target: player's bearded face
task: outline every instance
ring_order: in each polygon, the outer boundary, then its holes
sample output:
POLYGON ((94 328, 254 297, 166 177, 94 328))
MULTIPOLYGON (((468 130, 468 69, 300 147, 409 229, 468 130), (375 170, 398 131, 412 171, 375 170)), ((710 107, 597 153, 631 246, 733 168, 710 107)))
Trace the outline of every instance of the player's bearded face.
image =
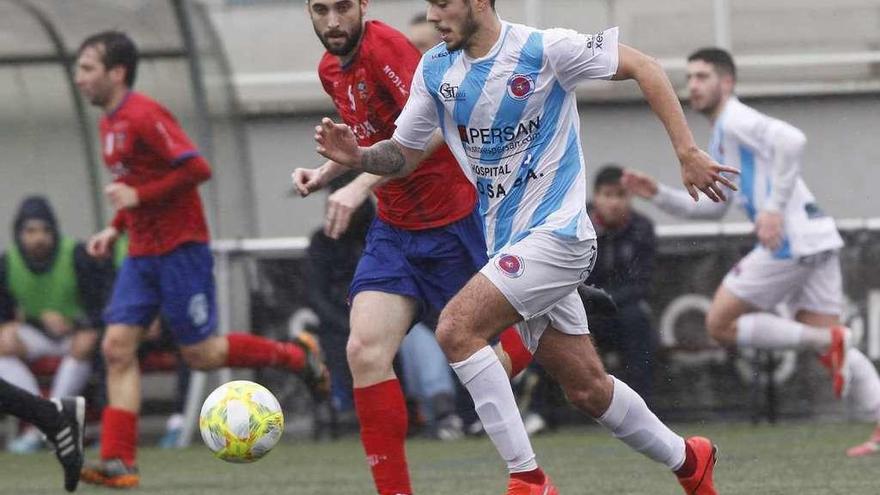
POLYGON ((712 65, 703 61, 696 60, 688 63, 687 70, 687 81, 690 105, 693 109, 703 113, 713 113, 720 103, 722 98, 722 82, 720 76, 712 65))
POLYGON ((433 23, 440 34, 442 40, 446 45, 447 51, 454 51, 467 47, 472 37, 479 27, 478 23, 475 17, 469 0, 452 0, 447 2, 431 3, 428 14, 429 21, 433 23))
POLYGON ((343 56, 351 54, 356 47, 361 37, 363 28, 363 12, 358 2, 348 1, 339 1, 331 2, 314 0, 310 4, 310 12, 315 32, 328 52, 337 56, 343 56))

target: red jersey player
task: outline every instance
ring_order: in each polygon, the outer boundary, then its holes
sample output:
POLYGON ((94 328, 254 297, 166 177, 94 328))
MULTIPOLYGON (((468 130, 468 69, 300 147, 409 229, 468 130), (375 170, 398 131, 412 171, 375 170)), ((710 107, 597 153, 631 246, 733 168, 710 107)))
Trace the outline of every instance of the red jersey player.
MULTIPOLYGON (((420 168, 405 178, 387 180, 365 173, 330 197, 325 229, 329 236, 338 237, 346 230, 351 213, 374 191, 378 199, 378 217, 367 235, 367 243, 350 288, 351 328, 347 352, 354 383, 355 408, 361 425, 361 438, 378 492, 383 495, 412 494, 404 448, 407 425, 405 400, 391 364, 402 340, 426 306, 438 310, 486 263, 487 253, 474 189, 445 146, 430 148, 420 168)), ((319 65, 320 80, 344 121, 351 127, 363 147, 390 137, 395 129, 394 122, 407 100, 411 82, 421 54, 401 33, 378 21, 363 22, 368 0, 311 0, 308 5, 315 31, 327 50, 319 65)), ((320 189, 346 169, 332 161, 316 169, 297 169, 294 173, 294 184, 303 196, 320 189)), ((532 358, 511 328, 502 340, 503 350, 497 349, 511 374, 520 371, 532 358)))
POLYGON ((146 327, 161 313, 170 326, 180 346, 182 357, 192 369, 205 370, 223 367, 281 367, 303 375, 314 385, 324 376, 316 343, 308 336, 296 343, 282 343, 247 334, 216 335, 217 319, 209 235, 197 186, 211 176, 210 168, 168 110, 145 95, 132 91, 137 67, 137 48, 125 33, 110 31, 92 35, 80 45, 76 67, 76 83, 85 98, 105 111, 100 123, 103 158, 115 180, 104 190, 116 213, 111 226, 92 237, 87 246, 93 256, 107 256, 121 230, 129 233, 129 255, 120 268, 105 317, 108 326, 101 349, 107 364, 108 405, 103 413, 100 461, 83 468, 82 481, 119 488, 137 487, 140 478, 135 464, 140 400, 140 373, 135 352, 146 327))

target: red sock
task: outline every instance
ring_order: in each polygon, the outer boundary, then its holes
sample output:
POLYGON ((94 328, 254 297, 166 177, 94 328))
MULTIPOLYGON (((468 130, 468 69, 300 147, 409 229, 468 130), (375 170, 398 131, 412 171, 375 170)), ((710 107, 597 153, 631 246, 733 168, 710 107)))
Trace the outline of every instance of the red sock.
POLYGON ((104 410, 102 418, 101 459, 106 460, 119 458, 128 466, 135 465, 138 432, 138 417, 136 413, 108 406, 104 410))
POLYGON ((407 411, 399 380, 393 379, 367 387, 354 389, 354 399, 361 430, 361 439, 372 473, 379 495, 396 495, 412 494, 405 452, 405 441, 407 430, 407 411))
POLYGON ((510 477, 515 479, 519 479, 527 483, 534 485, 543 485, 546 479, 544 472, 539 467, 534 470, 525 472, 510 473, 510 477))
POLYGON ((228 352, 226 366, 233 367, 251 368, 260 367, 283 367, 299 373, 304 368, 306 360, 305 350, 294 344, 285 342, 280 342, 246 333, 233 333, 226 336, 228 343, 228 352))
POLYGON ((503 350, 507 353, 511 360, 512 368, 512 372, 511 377, 515 377, 531 363, 532 359, 532 355, 523 343, 521 337, 514 327, 509 327, 500 334, 500 343, 503 350))
POLYGON ((684 463, 675 473, 677 477, 682 478, 687 478, 691 477, 694 473, 696 469, 697 462, 695 453, 691 447, 687 442, 686 445, 686 457, 684 463))

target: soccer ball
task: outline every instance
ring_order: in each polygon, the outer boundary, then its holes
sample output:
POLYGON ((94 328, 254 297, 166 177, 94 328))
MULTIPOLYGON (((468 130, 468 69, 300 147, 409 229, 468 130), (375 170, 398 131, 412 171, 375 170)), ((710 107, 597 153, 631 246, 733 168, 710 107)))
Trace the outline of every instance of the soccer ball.
POLYGON ((254 382, 241 380, 226 383, 214 390, 206 399, 201 409, 199 425, 204 442, 217 458, 234 463, 249 463, 260 459, 272 449, 280 439, 284 430, 284 420, 280 404, 276 398, 268 389, 254 382))

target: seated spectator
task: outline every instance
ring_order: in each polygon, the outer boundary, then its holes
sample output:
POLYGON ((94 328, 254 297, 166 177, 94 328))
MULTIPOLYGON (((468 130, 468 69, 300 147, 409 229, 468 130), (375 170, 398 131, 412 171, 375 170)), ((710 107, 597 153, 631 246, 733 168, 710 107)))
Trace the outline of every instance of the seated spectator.
MULTIPOLYGON (((104 296, 109 286, 110 271, 106 265, 88 256, 84 244, 62 235, 49 202, 44 197, 32 196, 22 202, 14 222, 14 242, 0 258, 0 378, 38 396, 39 386, 27 363, 46 356, 58 356, 63 358, 53 380, 50 397, 78 396, 92 373, 93 355, 98 339, 104 296)), ((8 446, 10 451, 23 453, 37 451, 42 444, 42 436, 34 427, 28 427, 8 446)))
POLYGON ((598 171, 594 184, 593 198, 587 209, 597 233, 598 245, 598 257, 587 283, 603 288, 612 296, 618 307, 617 315, 590 318, 590 329, 600 351, 616 350, 619 355, 622 372, 617 376, 631 387, 650 404, 652 395, 653 371, 658 339, 649 319, 650 309, 648 299, 655 263, 656 242, 653 224, 648 218, 633 210, 630 193, 621 185, 622 169, 615 165, 607 165, 598 171))

